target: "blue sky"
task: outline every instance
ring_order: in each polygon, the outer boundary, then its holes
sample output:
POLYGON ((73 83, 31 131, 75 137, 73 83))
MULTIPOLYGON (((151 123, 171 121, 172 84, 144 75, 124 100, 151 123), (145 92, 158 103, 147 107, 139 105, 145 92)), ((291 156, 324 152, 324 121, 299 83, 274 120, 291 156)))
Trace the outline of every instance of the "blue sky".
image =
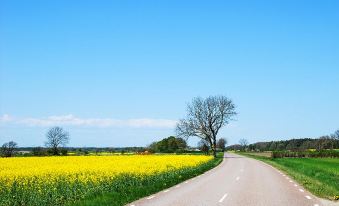
MULTIPOLYGON (((144 146, 154 141, 173 134, 175 121, 185 116, 186 105, 195 96, 225 95, 233 100, 239 113, 236 120, 222 130, 219 137, 226 137, 232 145, 242 138, 246 138, 251 142, 306 137, 316 137, 334 132, 339 126, 339 1, 154 1, 35 1, 2 0, 0 7, 0 143, 14 139, 21 146, 34 146, 43 145, 47 129, 54 125, 61 125, 71 133, 71 146, 144 146)), ((190 144, 195 145, 197 140, 192 138, 190 144)))

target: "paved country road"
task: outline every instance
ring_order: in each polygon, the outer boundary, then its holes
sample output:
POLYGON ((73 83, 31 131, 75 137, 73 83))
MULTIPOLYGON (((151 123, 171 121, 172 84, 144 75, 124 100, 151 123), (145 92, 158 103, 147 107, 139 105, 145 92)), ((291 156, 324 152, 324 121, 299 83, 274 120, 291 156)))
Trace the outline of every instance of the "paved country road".
POLYGON ((305 206, 338 205, 334 203, 329 203, 314 196, 292 180, 287 176, 276 169, 264 163, 257 160, 233 154, 226 153, 222 163, 215 168, 199 176, 168 189, 129 204, 129 206, 220 206, 224 205, 233 206, 305 206))

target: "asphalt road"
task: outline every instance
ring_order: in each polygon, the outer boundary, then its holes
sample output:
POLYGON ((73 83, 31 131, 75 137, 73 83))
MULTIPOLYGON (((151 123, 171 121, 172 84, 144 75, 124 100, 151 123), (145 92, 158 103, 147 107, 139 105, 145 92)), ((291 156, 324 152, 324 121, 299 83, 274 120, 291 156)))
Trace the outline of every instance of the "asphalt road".
POLYGON ((323 200, 319 199, 311 194, 284 174, 276 169, 260 161, 233 154, 225 154, 225 159, 219 166, 199 176, 168 189, 129 204, 129 206, 220 206, 224 205, 233 206, 322 206, 326 204, 323 200))

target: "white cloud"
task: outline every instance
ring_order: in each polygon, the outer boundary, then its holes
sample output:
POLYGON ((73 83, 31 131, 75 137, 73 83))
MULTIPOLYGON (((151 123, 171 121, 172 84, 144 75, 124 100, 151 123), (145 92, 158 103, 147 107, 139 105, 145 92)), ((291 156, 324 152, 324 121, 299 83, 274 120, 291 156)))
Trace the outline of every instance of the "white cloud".
POLYGON ((30 126, 46 127, 55 126, 76 126, 99 127, 122 127, 145 128, 174 128, 177 121, 173 120, 163 119, 151 119, 147 118, 137 119, 123 119, 101 118, 80 118, 75 116, 71 114, 67 115, 55 116, 51 116, 44 118, 16 118, 6 114, 1 116, 0 117, 0 125, 17 124, 17 125, 30 126))
POLYGON ((5 115, 0 116, 0 123, 5 122, 3 123, 7 122, 11 122, 12 120, 12 118, 7 114, 3 114, 5 115))

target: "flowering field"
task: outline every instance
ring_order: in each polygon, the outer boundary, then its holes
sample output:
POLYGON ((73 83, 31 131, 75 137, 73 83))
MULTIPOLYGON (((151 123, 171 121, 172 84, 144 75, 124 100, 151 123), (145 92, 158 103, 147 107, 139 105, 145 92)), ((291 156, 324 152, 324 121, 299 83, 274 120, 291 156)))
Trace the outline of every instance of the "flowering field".
POLYGON ((15 158, 0 158, 0 205, 62 205, 75 203, 89 196, 98 195, 107 192, 111 192, 122 193, 118 196, 128 195, 129 189, 133 187, 151 186, 159 182, 163 181, 164 185, 171 182, 171 178, 179 178, 183 175, 194 175, 197 169, 211 162, 213 158, 209 156, 191 155, 149 155, 145 156, 133 155, 128 156, 82 156, 60 157, 37 157, 15 158))

